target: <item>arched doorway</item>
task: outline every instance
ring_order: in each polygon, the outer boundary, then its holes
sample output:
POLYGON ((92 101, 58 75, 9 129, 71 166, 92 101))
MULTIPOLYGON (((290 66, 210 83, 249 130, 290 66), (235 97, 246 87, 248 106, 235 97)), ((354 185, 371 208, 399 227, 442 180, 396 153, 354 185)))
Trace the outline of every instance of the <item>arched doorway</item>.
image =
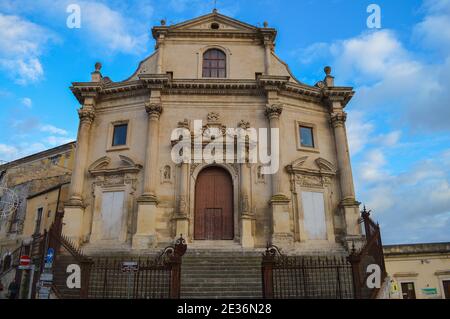
POLYGON ((228 172, 224 169, 219 167, 208 167, 201 171, 197 178, 195 192, 194 230, 194 240, 234 240, 233 201, 233 186, 232 179, 228 172))

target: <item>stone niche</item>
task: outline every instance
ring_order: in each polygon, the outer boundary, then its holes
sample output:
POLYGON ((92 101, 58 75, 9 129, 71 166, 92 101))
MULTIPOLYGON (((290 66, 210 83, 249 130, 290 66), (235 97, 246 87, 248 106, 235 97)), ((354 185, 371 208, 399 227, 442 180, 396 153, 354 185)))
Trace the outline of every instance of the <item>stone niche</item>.
POLYGON ((115 245, 120 244, 125 246, 131 243, 131 239, 135 228, 134 204, 134 200, 137 182, 137 176, 143 167, 130 158, 119 154, 119 158, 113 164, 111 158, 106 156, 99 159, 89 166, 89 173, 94 179, 92 186, 93 205, 92 206, 90 219, 91 231, 88 240, 91 244, 101 246, 115 245))
POLYGON ((293 220, 295 240, 298 242, 335 242, 335 225, 333 208, 334 197, 333 186, 337 171, 334 165, 328 161, 320 157, 314 158, 306 156, 298 159, 286 167, 287 172, 290 174, 291 190, 293 201, 293 220), (316 220, 310 221, 307 216, 313 216, 306 211, 310 208, 306 200, 311 196, 311 202, 320 203, 320 209, 324 218, 323 223, 316 220), (318 230, 310 227, 316 227, 321 228, 320 234, 314 233, 318 230))

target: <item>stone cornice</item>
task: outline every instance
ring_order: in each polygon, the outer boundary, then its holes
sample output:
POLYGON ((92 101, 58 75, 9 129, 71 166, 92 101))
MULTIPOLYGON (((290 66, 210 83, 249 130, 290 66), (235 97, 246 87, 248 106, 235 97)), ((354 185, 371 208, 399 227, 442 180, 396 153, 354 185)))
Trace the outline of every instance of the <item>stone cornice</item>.
POLYGON ((343 108, 345 107, 355 94, 352 87, 325 87, 327 88, 323 88, 323 99, 325 103, 329 104, 333 102, 337 101, 341 102, 343 108))
POLYGON ((152 35, 154 39, 158 41, 163 35, 164 39, 171 38, 182 38, 186 37, 193 38, 230 38, 234 39, 238 38, 245 39, 257 39, 261 41, 267 39, 273 43, 275 40, 277 33, 275 29, 267 27, 266 24, 263 29, 229 17, 221 14, 214 10, 213 12, 184 22, 169 26, 165 26, 165 22, 160 26, 156 26, 152 28, 152 35), (231 28, 216 29, 198 28, 197 25, 209 22, 216 22, 233 27, 231 28))
POLYGON ((166 74, 142 74, 138 75, 138 78, 146 84, 148 88, 153 89, 161 89, 165 87, 171 80, 171 79, 170 75, 166 74))
POLYGON ((87 97, 94 97, 94 98, 98 97, 98 94, 102 91, 103 83, 93 82, 73 82, 71 87, 70 88, 73 93, 81 105, 82 104, 84 103, 84 98, 87 97))
POLYGON ((128 93, 126 96, 133 92, 146 92, 146 89, 160 90, 166 94, 180 94, 241 95, 264 95, 266 91, 275 90, 281 95, 302 99, 319 103, 322 101, 328 105, 333 101, 341 101, 343 108, 350 101, 354 94, 352 87, 343 87, 321 88, 293 82, 289 81, 290 76, 259 76, 257 80, 237 79, 172 79, 168 74, 143 74, 139 76, 139 80, 118 82, 102 82, 98 83, 90 82, 74 82, 71 89, 78 101, 83 105, 85 97, 94 96, 98 99, 106 99, 111 100, 115 94, 119 99, 124 94, 128 93))
POLYGON ((267 90, 280 90, 280 89, 285 87, 288 82, 289 82, 290 76, 274 76, 270 75, 270 76, 266 75, 262 75, 258 77, 257 81, 260 86, 265 88, 267 90))

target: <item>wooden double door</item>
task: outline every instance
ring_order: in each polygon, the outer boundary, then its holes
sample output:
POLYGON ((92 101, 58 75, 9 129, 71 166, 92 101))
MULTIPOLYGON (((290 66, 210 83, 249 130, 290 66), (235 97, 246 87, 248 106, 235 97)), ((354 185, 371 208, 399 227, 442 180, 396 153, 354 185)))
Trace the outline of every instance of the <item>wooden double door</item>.
POLYGON ((232 179, 228 172, 224 169, 219 167, 209 167, 200 172, 197 178, 195 193, 194 239, 199 240, 230 240, 234 239, 233 196, 233 186, 232 179))

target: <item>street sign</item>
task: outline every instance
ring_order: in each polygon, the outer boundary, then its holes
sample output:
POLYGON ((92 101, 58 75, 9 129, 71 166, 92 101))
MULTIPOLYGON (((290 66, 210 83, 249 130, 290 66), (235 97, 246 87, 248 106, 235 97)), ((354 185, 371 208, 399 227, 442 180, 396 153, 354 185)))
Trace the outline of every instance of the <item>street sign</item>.
POLYGON ((19 262, 19 266, 18 268, 22 270, 26 270, 30 269, 31 265, 31 258, 29 256, 25 255, 23 255, 22 257, 21 255, 19 262))
POLYGON ((123 262, 122 265, 122 272, 138 272, 139 268, 138 263, 136 262, 123 262))
POLYGON ((51 264, 53 263, 54 255, 54 250, 53 248, 49 248, 47 252, 47 253, 45 261, 46 264, 51 264))
POLYGON ((45 282, 49 282, 53 281, 53 274, 49 273, 42 273, 40 277, 40 280, 45 282))

